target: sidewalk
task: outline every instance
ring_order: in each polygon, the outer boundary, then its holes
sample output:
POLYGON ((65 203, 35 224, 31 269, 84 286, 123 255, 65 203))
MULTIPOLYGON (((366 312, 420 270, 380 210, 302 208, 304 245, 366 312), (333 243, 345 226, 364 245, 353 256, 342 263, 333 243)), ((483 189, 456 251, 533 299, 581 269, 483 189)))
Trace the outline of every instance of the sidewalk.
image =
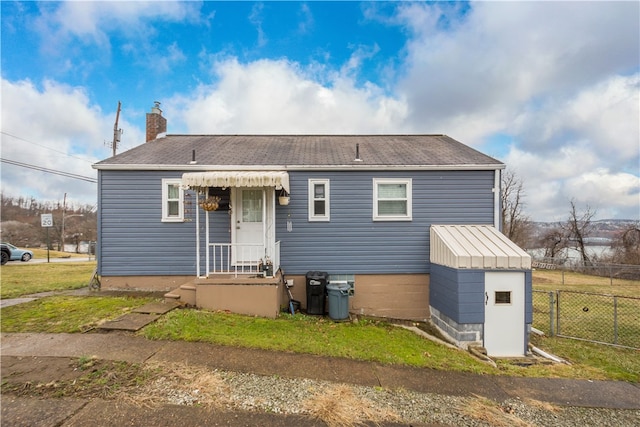
MULTIPOLYGON (((220 346, 203 343, 152 341, 134 335, 117 333, 83 334, 34 334, 30 333, 4 334, 0 336, 2 357, 25 357, 74 358, 94 356, 100 359, 135 363, 152 362, 180 362, 221 370, 291 378, 303 378, 393 389, 400 388, 416 392, 455 396, 467 396, 478 395, 500 402, 510 398, 531 399, 563 406, 623 409, 640 409, 640 387, 624 382, 490 376, 398 366, 392 366, 338 358, 220 346)), ((230 425, 318 425, 313 423, 307 424, 303 417, 279 416, 269 420, 259 418, 268 414, 242 414, 256 419, 240 421, 235 412, 230 425)), ((7 402, 3 397, 3 426, 7 420, 5 411, 8 402, 15 410, 31 408, 28 399, 7 402)), ((224 416, 218 413, 214 419, 223 424, 224 416)), ((201 408, 199 417, 207 417, 207 411, 201 408)), ((103 402, 100 408, 107 408, 114 403, 103 402)), ((63 408, 73 408, 74 402, 67 402, 63 408)), ((87 405, 87 401, 74 403, 80 405, 87 405)), ((91 412, 96 413, 97 408, 92 407, 91 412)))

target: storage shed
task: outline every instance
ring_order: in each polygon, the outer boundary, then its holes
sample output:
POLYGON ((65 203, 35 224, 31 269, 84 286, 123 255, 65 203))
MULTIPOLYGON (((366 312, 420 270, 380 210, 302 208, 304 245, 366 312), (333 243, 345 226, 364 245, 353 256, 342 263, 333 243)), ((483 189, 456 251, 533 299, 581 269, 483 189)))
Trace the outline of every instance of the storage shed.
POLYGON ((432 322, 461 347, 465 348, 471 345, 482 345, 490 356, 505 357, 523 356, 527 353, 528 338, 532 321, 532 290, 531 257, 491 225, 431 225, 430 230, 430 257, 431 265, 430 288, 430 306, 432 322))

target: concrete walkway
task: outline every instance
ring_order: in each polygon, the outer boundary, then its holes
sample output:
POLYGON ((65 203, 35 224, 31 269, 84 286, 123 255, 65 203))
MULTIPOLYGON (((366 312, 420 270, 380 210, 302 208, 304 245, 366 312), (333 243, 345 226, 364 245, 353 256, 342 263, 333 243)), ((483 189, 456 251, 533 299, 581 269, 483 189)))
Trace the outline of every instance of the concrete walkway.
POLYGON ((418 392, 462 396, 480 395, 500 402, 509 398, 533 399, 558 405, 621 409, 640 409, 640 386, 629 383, 614 381, 600 381, 479 375, 358 361, 348 359, 222 346, 200 343, 164 341, 153 341, 129 334, 113 333, 83 334, 46 334, 24 333, 8 334, 0 334, 2 356, 33 357, 67 357, 74 358, 94 356, 100 359, 141 363, 149 361, 166 362, 181 362, 215 369, 296 378, 306 378, 385 388, 401 388, 418 392))

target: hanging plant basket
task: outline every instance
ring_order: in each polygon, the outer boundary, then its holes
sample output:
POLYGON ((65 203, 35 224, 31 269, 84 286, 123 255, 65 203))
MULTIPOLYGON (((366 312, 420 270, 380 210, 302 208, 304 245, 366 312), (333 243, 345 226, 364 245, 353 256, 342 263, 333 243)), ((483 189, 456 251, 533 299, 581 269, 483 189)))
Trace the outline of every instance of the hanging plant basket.
POLYGON ((279 204, 283 206, 289 205, 290 199, 290 197, 288 196, 279 196, 279 204))
POLYGON ((279 200, 279 204, 283 206, 289 205, 290 198, 288 193, 283 189, 280 192, 278 199, 279 200))
POLYGON ((199 204, 202 209, 206 211, 214 211, 218 209, 220 200, 222 200, 217 196, 212 196, 214 197, 209 197, 203 201, 199 204))

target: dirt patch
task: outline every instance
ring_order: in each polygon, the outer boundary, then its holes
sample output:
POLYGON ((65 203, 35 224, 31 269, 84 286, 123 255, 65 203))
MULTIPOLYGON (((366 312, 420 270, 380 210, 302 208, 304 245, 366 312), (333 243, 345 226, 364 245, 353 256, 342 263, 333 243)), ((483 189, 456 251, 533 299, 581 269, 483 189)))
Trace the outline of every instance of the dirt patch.
POLYGON ((489 399, 480 396, 476 396, 471 401, 467 402, 465 406, 459 408, 460 412, 472 418, 486 422, 491 426, 502 427, 533 427, 533 424, 525 421, 516 416, 512 408, 507 405, 503 405, 489 399))
POLYGON ((68 358, 46 357, 21 357, 3 356, 0 370, 3 381, 11 383, 48 383, 54 381, 73 381, 86 373, 78 369, 77 362, 73 359, 68 358))
POLYGON ((230 403, 229 397, 229 388, 219 374, 201 366, 192 366, 181 363, 164 364, 156 363, 149 363, 144 366, 139 384, 134 387, 126 387, 121 389, 117 396, 119 400, 127 401, 137 406, 154 407, 166 404, 189 406, 197 405, 211 407, 221 407, 230 403))
POLYGON ((71 397, 78 398, 109 398, 122 389, 132 387, 144 379, 146 372, 139 364, 133 364, 122 362, 99 360, 88 358, 23 357, 2 356, 2 394, 47 398, 71 397))
POLYGON ((155 363, 141 364, 116 361, 99 360, 94 358, 18 357, 2 356, 2 394, 20 397, 56 398, 67 397, 90 399, 117 399, 138 406, 151 407, 167 404, 190 406, 194 405, 220 407, 228 403, 229 390, 218 373, 202 367, 176 363, 165 364, 155 363))
POLYGON ((352 386, 341 384, 337 384, 316 393, 304 402, 303 406, 309 414, 325 423, 330 427, 352 427, 358 425, 362 425, 368 421, 372 421, 376 423, 384 421, 400 421, 400 417, 392 411, 384 408, 377 408, 376 405, 364 398, 356 396, 352 386))

